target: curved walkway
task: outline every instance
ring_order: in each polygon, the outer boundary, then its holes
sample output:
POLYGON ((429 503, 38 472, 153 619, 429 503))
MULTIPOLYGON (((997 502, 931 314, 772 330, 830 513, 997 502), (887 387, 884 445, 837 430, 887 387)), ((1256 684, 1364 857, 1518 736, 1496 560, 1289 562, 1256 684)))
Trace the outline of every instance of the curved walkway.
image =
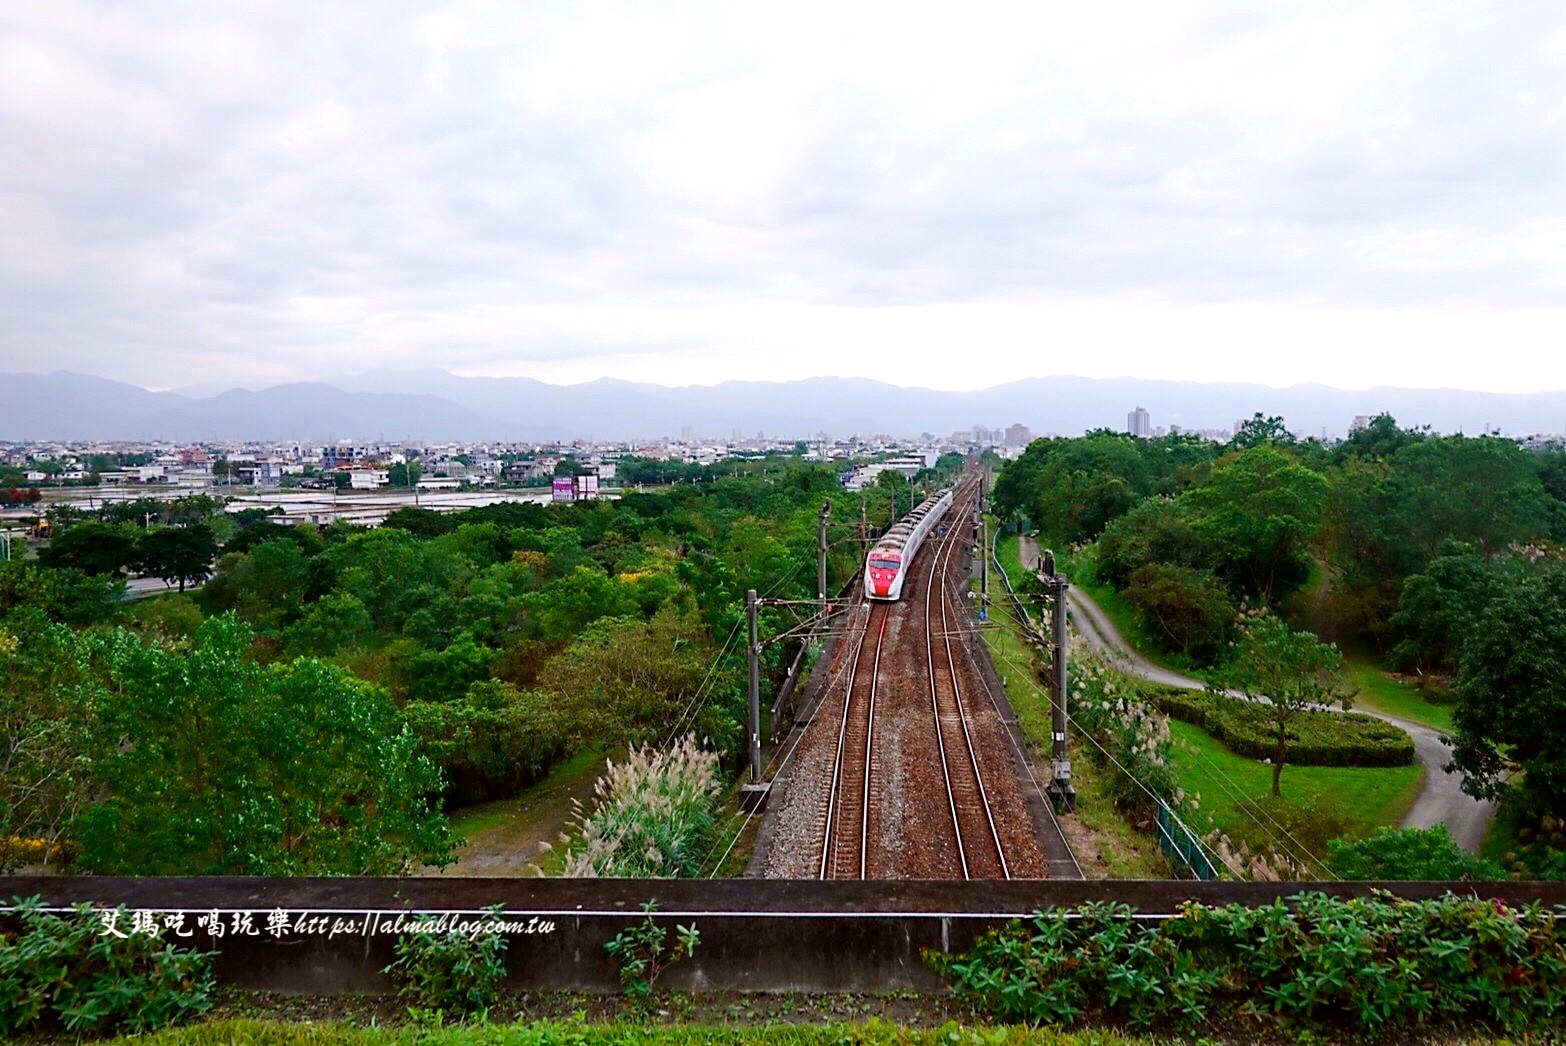
MULTIPOLYGON (((1368 714, 1393 724, 1408 733, 1414 742, 1416 755, 1425 772, 1420 794, 1402 821, 1402 827, 1424 828, 1443 823, 1460 847, 1476 853, 1494 813, 1494 802, 1478 800, 1461 791, 1461 776, 1443 770, 1451 752, 1435 729, 1381 712, 1360 709, 1368 714)), ((1194 690, 1206 690, 1205 683, 1151 663, 1131 646, 1092 599, 1074 585, 1068 589, 1070 616, 1081 638, 1124 673, 1159 684, 1194 690)), ((1024 563, 1037 563, 1038 549, 1033 539, 1023 534, 1019 551, 1024 563)))

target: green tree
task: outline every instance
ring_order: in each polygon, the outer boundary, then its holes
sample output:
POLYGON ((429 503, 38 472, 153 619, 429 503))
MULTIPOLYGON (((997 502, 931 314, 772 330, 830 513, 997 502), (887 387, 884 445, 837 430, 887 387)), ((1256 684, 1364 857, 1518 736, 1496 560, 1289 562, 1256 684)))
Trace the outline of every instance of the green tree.
POLYGON ((1208 569, 1218 557, 1209 542, 1193 527, 1190 506, 1182 500, 1166 497, 1148 498, 1108 526, 1096 544, 1095 571, 1098 579, 1121 589, 1129 585, 1131 576, 1145 565, 1163 565, 1208 569))
POLYGON ((421 467, 415 462, 395 463, 388 467, 388 485, 394 488, 411 488, 417 483, 422 471, 421 467))
POLYGON ((1396 421, 1390 414, 1383 413, 1376 416, 1364 427, 1353 432, 1335 449, 1334 456, 1340 461, 1349 457, 1383 460, 1410 444, 1428 437, 1430 430, 1405 430, 1398 427, 1396 421))
POLYGON ((738 676, 729 665, 708 679, 717 652, 704 637, 698 621, 677 607, 667 606, 649 621, 621 618, 599 620, 585 630, 577 640, 547 663, 538 679, 540 687, 559 695, 577 720, 596 735, 630 743, 665 743, 673 725, 688 708, 696 717, 690 728, 720 746, 736 740, 739 717, 725 698, 739 694, 738 676), (698 708, 692 698, 706 682, 709 699, 698 708))
POLYGON ((90 575, 116 575, 136 560, 137 548, 136 533, 120 526, 88 521, 74 525, 56 534, 39 553, 39 562, 50 567, 74 568, 90 575))
POLYGON ((1320 643, 1313 634, 1292 629, 1285 621, 1267 611, 1247 614, 1239 629, 1240 637, 1230 662, 1216 675, 1217 689, 1234 691, 1268 709, 1275 744, 1272 759, 1272 796, 1280 796, 1281 773, 1287 760, 1290 724, 1303 712, 1341 701, 1346 708, 1348 701, 1342 673, 1342 658, 1335 645, 1320 643))
POLYGON ((236 608, 243 619, 262 630, 276 630, 296 619, 304 603, 309 581, 309 561, 297 543, 286 538, 277 538, 259 544, 232 569, 239 596, 236 608))
POLYGON ((411 665, 411 679, 410 698, 417 701, 436 702, 459 700, 472 684, 488 678, 491 664, 495 660, 496 652, 475 642, 470 634, 462 633, 441 651, 425 651, 415 656, 411 665))
POLYGON ((0 873, 12 872, 23 861, 13 842, 41 838, 49 848, 61 842, 77 816, 92 801, 93 785, 89 755, 89 725, 93 712, 91 703, 83 700, 90 659, 81 638, 68 627, 51 623, 35 609, 13 615, 0 622, 0 873))
POLYGON ((1110 522, 1130 510, 1150 489, 1148 467, 1136 440, 1124 434, 1099 431, 1077 439, 1053 438, 1034 441, 1019 459, 1003 471, 994 488, 995 509, 1004 517, 1019 510, 1030 516, 1042 532, 1066 544, 1095 539, 1110 522))
POLYGON ((1531 813, 1559 812, 1566 807, 1566 564, 1557 559, 1545 559, 1504 578, 1462 643, 1454 718, 1455 736, 1452 765, 1466 775, 1463 790, 1481 798, 1516 797, 1531 813))
POLYGON ((88 625, 108 620, 117 612, 125 592, 123 579, 86 575, 72 568, 49 569, 32 562, 18 561, 0 562, 0 620, 13 613, 29 609, 37 610, 51 620, 76 625, 88 625))
POLYGON ((536 635, 550 642, 565 642, 576 636, 590 623, 601 618, 622 615, 628 608, 628 592, 596 567, 578 566, 565 576, 521 598, 536 635))
POLYGON ((435 702, 410 701, 404 711, 423 752, 442 769, 449 803, 471 803, 514 795, 518 790, 537 781, 566 753, 568 743, 581 743, 566 706, 556 695, 535 691, 523 691, 497 679, 475 682, 464 696, 456 700, 435 702))
POLYGON ((1180 499, 1190 508, 1193 529, 1209 543, 1216 553, 1215 569, 1239 593, 1269 603, 1298 587, 1310 573, 1309 545, 1321 527, 1326 481, 1319 473, 1298 464, 1292 457, 1267 443, 1246 450, 1216 466, 1209 480, 1180 499))
POLYGON ((211 576, 211 566, 218 549, 211 530, 205 523, 177 527, 158 527, 146 531, 137 542, 136 565, 143 574, 160 578, 169 583, 177 582, 182 594, 188 584, 199 584, 211 576))
POLYGON ((416 863, 449 860, 451 840, 444 820, 427 802, 441 788, 437 770, 416 752, 416 742, 385 693, 324 662, 307 659, 264 667, 247 658, 254 633, 230 614, 204 623, 185 652, 150 646, 121 630, 99 639, 96 656, 106 668, 94 762, 103 797, 76 822, 84 866, 100 873, 128 875, 214 875, 399 874, 416 863))
POLYGON ((309 656, 330 657, 345 649, 352 649, 366 642, 374 633, 374 622, 363 603, 351 593, 333 592, 307 605, 300 619, 287 627, 283 634, 284 647, 290 656, 309 656))
POLYGON ((1124 597, 1139 613, 1144 623, 1168 649, 1187 655, 1205 663, 1214 658, 1223 647, 1231 631, 1235 610, 1221 581, 1209 571, 1150 562, 1132 574, 1124 597))
POLYGON ((1245 450, 1264 445, 1289 445, 1295 443, 1295 437, 1287 428, 1282 416, 1264 416, 1261 412, 1257 412, 1250 418, 1241 423, 1231 440, 1230 446, 1238 450, 1245 450))
POLYGON ((1495 572, 1473 546, 1450 540, 1424 572, 1409 577, 1403 587, 1396 612, 1389 621, 1393 631, 1402 638, 1391 655, 1394 666, 1438 670, 1454 669, 1462 640, 1468 635, 1494 591, 1498 581, 1495 572))
POLYGON ((1513 441, 1495 437, 1468 438, 1460 437, 1430 438, 1405 446, 1388 461, 1397 483, 1401 520, 1419 554, 1419 564, 1429 563, 1449 538, 1472 543, 1487 553, 1543 533, 1548 520, 1548 495, 1540 482, 1535 461, 1513 441))

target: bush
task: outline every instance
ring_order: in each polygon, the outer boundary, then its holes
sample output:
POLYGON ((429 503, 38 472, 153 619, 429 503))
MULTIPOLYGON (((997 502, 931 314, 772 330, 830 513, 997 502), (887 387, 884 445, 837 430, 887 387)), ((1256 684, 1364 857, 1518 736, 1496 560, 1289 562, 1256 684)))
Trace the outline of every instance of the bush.
MULTIPOLYGON (((57 1028, 75 1034, 141 1033, 156 1030, 210 1010, 214 985, 210 953, 182 950, 154 936, 136 932, 125 937, 103 933, 105 913, 95 913, 90 905, 79 905, 70 920, 44 911, 39 899, 15 899, 14 929, 0 930, 0 1038, 57 1028)), ((121 907, 112 916, 121 933, 132 927, 132 916, 121 907)))
MULTIPOLYGON (((396 959, 382 971, 390 975, 397 987, 397 996, 412 1008, 434 1014, 466 1017, 484 1014, 495 1002, 506 971, 504 956, 508 944, 499 932, 466 933, 421 931, 400 935, 395 947, 396 959)), ((500 905, 486 910, 486 915, 493 919, 501 917, 500 905)))
MULTIPOLYGON (((1412 739, 1395 726, 1361 713, 1306 711, 1293 716, 1288 728, 1288 762, 1292 765, 1366 767, 1389 767, 1410 765, 1416 756, 1412 739)), ((1268 706, 1204 692, 1162 690, 1150 695, 1160 712, 1201 728, 1238 755, 1260 760, 1270 759, 1275 751, 1275 727, 1268 706)))
POLYGON ((1329 842, 1328 870, 1338 878, 1353 880, 1502 880, 1506 875, 1499 865, 1471 854, 1460 848, 1443 825, 1425 829, 1396 829, 1383 827, 1368 839, 1355 842, 1340 839, 1329 842))
POLYGON ((452 702, 411 702, 403 711, 423 753, 442 769, 448 802, 462 804, 509 796, 540 779, 568 749, 567 719, 552 696, 532 691, 520 691, 505 682, 489 680, 472 685, 463 700, 452 702))
POLYGON ((1557 915, 1536 904, 1521 908, 1457 896, 1407 902, 1379 893, 1371 898, 1337 899, 1305 893, 1258 908, 1185 905, 1177 917, 1159 922, 1136 920, 1129 905, 1085 904, 1078 912, 1050 909, 985 935, 965 955, 927 953, 926 959, 963 996, 996 1020, 1071 1025, 1085 1016, 1127 1020, 1132 1026, 1167 1025, 1192 1030, 1216 1016, 1342 1027, 1363 1035, 1394 1028, 1402 1033, 1457 1022, 1513 1031, 1550 1028, 1566 1013, 1566 940, 1557 915))

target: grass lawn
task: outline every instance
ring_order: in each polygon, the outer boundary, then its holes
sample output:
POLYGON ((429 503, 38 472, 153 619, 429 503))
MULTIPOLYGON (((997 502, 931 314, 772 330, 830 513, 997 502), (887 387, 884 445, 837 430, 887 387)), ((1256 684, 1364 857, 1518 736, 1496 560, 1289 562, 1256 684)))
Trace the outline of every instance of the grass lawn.
MULTIPOLYGON (((1137 831, 1114 808, 1104 795, 1106 774, 1119 773, 1112 766, 1102 765, 1082 751, 1082 739, 1074 736, 1071 743, 1079 747, 1072 761, 1073 784, 1078 793, 1077 812, 1061 820, 1086 875, 1093 878, 1096 872, 1108 878, 1167 878, 1170 870, 1153 837, 1137 831), (1073 823, 1082 830, 1080 835, 1073 831, 1073 823)), ((1047 690, 1032 670, 1032 650, 1025 640, 1007 602, 1003 585, 998 580, 992 591, 993 607, 990 626, 982 632, 1027 742, 1036 754, 1050 752, 1050 700, 1047 690)), ((997 552, 1014 586, 1023 573, 1017 558, 1018 539, 1013 535, 1003 539, 997 552)))
POLYGON ((1378 711, 1449 733, 1453 728, 1451 707, 1430 702, 1421 695, 1417 687, 1393 679, 1369 660, 1355 655, 1346 655, 1345 668, 1353 685, 1359 692, 1354 702, 1357 708, 1378 711))
POLYGON ((1259 846, 1281 851, 1284 845, 1297 852, 1301 847, 1317 860, 1326 856, 1326 841, 1342 835, 1362 839, 1381 825, 1397 825, 1416 799, 1422 782, 1422 768, 1417 765, 1393 768, 1283 767, 1280 799, 1271 798, 1271 765, 1235 755, 1199 728, 1170 719, 1172 758, 1186 792, 1200 795, 1198 821, 1206 817, 1207 825, 1191 825, 1198 831, 1211 826, 1255 848, 1259 846), (1286 838, 1284 830, 1298 841, 1298 846, 1286 838))

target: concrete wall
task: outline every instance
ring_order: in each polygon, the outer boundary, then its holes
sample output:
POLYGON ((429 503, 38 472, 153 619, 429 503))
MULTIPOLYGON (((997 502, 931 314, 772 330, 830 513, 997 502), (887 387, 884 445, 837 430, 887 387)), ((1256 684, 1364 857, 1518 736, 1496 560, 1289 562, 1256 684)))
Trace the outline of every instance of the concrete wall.
POLYGON ((235 913, 253 913, 257 935, 214 938, 203 930, 181 943, 218 951, 217 976, 226 983, 287 993, 380 992, 390 988, 380 970, 392 960, 395 934, 354 932, 268 936, 264 926, 270 912, 348 920, 370 911, 382 925, 406 912, 478 912, 490 905, 503 904, 507 919, 553 921, 553 932, 509 935, 508 978, 515 987, 618 991, 617 967, 602 952, 605 941, 640 918, 643 901, 657 899, 662 923, 696 923, 702 938, 694 957, 671 968, 659 984, 684 990, 827 991, 938 989, 941 985, 920 960, 924 948, 963 949, 981 932, 1044 906, 1072 907, 1091 900, 1123 901, 1150 915, 1171 915, 1183 901, 1260 904, 1310 888, 1342 896, 1365 895, 1376 885, 1410 898, 1439 896, 1450 889, 1480 897, 1566 905, 1566 883, 1441 884, 1287 884, 1175 882, 876 882, 506 879, 456 878, 196 878, 0 877, 0 897, 39 896, 53 907, 79 904, 185 914, 187 927, 215 910, 228 925, 235 913))

